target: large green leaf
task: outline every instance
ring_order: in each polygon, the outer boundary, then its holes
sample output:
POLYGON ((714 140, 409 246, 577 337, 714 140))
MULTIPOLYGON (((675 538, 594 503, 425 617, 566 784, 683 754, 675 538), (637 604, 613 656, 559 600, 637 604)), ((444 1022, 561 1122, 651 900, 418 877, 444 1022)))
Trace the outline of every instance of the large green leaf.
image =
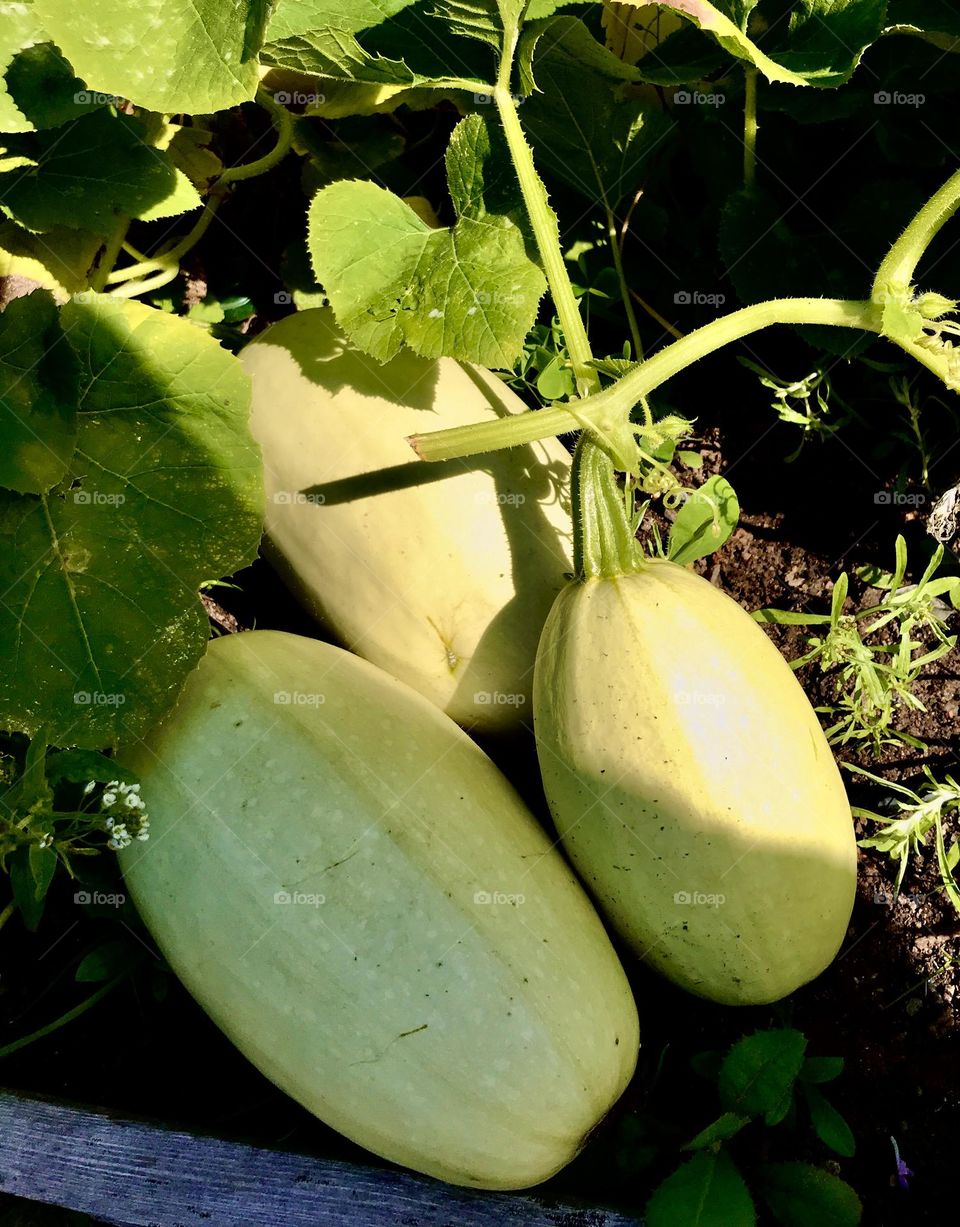
POLYGON ((105 105, 108 99, 98 98, 91 94, 56 47, 51 42, 41 42, 24 48, 13 57, 6 71, 6 88, 19 114, 27 121, 7 130, 14 131, 55 127, 88 113, 92 107, 105 105))
POLYGON ((884 32, 890 34, 909 34, 921 37, 944 50, 960 53, 960 13, 954 0, 890 0, 887 9, 887 25, 884 32))
POLYGON ((142 119, 99 109, 60 128, 17 139, 25 153, 35 153, 37 165, 31 170, 16 169, 0 176, 0 207, 22 225, 32 231, 46 231, 62 225, 107 234, 115 228, 117 216, 140 216, 174 197, 178 189, 178 177, 168 154, 147 144, 142 119))
POLYGON ((0 4, 0 132, 24 132, 32 130, 33 125, 20 109, 9 91, 5 78, 10 65, 21 51, 43 41, 45 36, 32 8, 24 3, 4 0, 0 4))
POLYGON ((78 364, 64 336, 52 296, 42 290, 12 301, 0 315, 0 487, 23 493, 45 493, 62 480, 75 450, 77 430, 78 364))
POLYGON ((141 0, 34 0, 34 8, 46 31, 92 90, 115 94, 154 111, 202 113, 228 108, 253 98, 258 84, 258 57, 271 0, 141 0))
POLYGON ((380 25, 419 0, 278 0, 267 25, 267 42, 334 29, 355 33, 380 25))
POLYGON ((655 1191, 646 1208, 645 1227, 754 1227, 756 1216, 751 1196, 737 1168, 727 1154, 722 1150, 717 1153, 701 1151, 666 1178, 655 1191))
POLYGON ((561 16, 546 24, 540 33, 531 68, 532 78, 540 89, 524 100, 522 117, 539 165, 561 178, 592 201, 605 199, 613 207, 642 183, 647 159, 670 126, 662 111, 621 95, 616 86, 637 75, 595 41, 581 21, 561 16))
POLYGON ((49 495, 7 495, 0 500, 0 727, 33 735, 43 727, 51 743, 100 748, 140 734, 172 705, 185 677, 204 651, 208 626, 197 595, 199 583, 231 572, 255 556, 261 521, 261 463, 247 426, 249 386, 240 364, 205 333, 180 319, 135 303, 85 293, 64 307, 61 321, 80 362, 81 407, 76 452, 64 482, 49 495))
POLYGON ((507 215, 492 213, 475 185, 483 182, 490 145, 482 118, 473 115, 456 128, 447 154, 448 176, 460 215, 452 229, 432 229, 404 201, 370 182, 335 182, 316 194, 309 213, 309 248, 316 276, 327 294, 341 326, 358 346, 382 361, 390 360, 404 344, 426 357, 451 356, 493 367, 508 367, 520 351, 545 289, 544 275, 527 254, 523 232, 507 215))

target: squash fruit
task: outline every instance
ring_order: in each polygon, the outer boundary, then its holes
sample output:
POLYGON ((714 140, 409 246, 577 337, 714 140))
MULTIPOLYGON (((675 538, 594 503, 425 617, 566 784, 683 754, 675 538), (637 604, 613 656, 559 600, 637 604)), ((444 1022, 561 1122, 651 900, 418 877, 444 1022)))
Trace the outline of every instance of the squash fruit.
POLYGON ((564 860, 494 764, 453 722, 420 695, 368 663, 332 645, 279 632, 255 631, 216 640, 190 680, 171 719, 125 756, 150 799, 151 839, 122 851, 121 863, 133 900, 171 966, 215 1022, 268 1078, 334 1128, 383 1157, 456 1184, 505 1189, 537 1184, 566 1164, 626 1087, 638 1054, 638 1021, 629 986, 599 918, 564 860))
POLYGON ((847 929, 855 892, 856 848, 850 810, 832 751, 794 674, 765 633, 736 602, 696 574, 672 562, 643 557, 628 525, 609 459, 597 446, 583 441, 575 466, 575 509, 581 535, 577 579, 558 597, 543 632, 536 667, 534 707, 535 730, 547 798, 566 851, 611 923, 648 963, 690 991, 726 1004, 764 1003, 780 999, 821 972, 833 960, 847 929))
POLYGON ((383 365, 349 345, 327 308, 300 311, 272 326, 240 354, 253 383, 251 428, 263 451, 267 493, 266 554, 305 604, 346 646, 414 687, 463 725, 496 732, 529 720, 533 667, 540 630, 570 568, 571 524, 558 493, 569 480, 569 455, 557 439, 477 459, 427 466, 418 462, 405 438, 413 433, 503 416, 526 407, 490 372, 449 359, 427 360, 407 351, 383 365))

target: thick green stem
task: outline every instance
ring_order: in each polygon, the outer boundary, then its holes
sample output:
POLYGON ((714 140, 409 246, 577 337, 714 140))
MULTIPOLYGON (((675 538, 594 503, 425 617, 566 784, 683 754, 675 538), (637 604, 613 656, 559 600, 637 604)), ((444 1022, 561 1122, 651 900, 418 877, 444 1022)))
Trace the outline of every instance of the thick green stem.
POLYGON ((756 169, 756 146, 758 126, 757 115, 757 103, 758 69, 748 65, 745 69, 744 145, 744 184, 747 191, 753 191, 755 185, 756 169))
POLYGON ((536 170, 531 150, 521 126, 515 102, 509 88, 509 61, 506 53, 502 59, 501 76, 494 90, 494 96, 525 204, 555 308, 560 321, 575 378, 581 394, 588 394, 600 387, 598 373, 591 365, 592 355, 586 331, 563 256, 557 217, 550 205, 544 185, 536 170), (504 80, 503 64, 508 66, 504 80))
POLYGON ((514 418, 413 436, 409 442, 423 460, 434 461, 467 456, 517 445, 587 427, 601 434, 617 434, 636 405, 663 383, 698 360, 728 344, 774 324, 816 324, 851 328, 880 333, 882 309, 874 303, 831 299, 799 298, 777 300, 746 307, 720 318, 665 347, 606 390, 575 402, 575 412, 563 405, 517 414, 514 418))
POLYGON ((577 579, 612 578, 633 573, 642 565, 643 557, 627 517, 623 494, 617 485, 612 458, 585 432, 579 439, 573 461, 571 484, 574 533, 574 568, 577 579))
POLYGON ((917 264, 941 228, 956 212, 960 204, 960 171, 956 171, 920 210, 883 260, 875 279, 872 296, 876 298, 891 288, 906 290, 912 285, 917 264))

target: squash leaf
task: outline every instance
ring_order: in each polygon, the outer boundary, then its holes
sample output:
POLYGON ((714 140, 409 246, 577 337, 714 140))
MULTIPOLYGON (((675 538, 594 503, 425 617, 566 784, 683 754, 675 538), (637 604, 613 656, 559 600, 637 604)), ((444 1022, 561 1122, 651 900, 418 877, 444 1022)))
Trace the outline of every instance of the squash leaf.
POLYGON ((271 3, 265 0, 142 0, 134 5, 127 0, 97 0, 94 4, 73 0, 34 0, 33 7, 45 30, 92 90, 117 95, 143 107, 160 112, 206 113, 234 106, 254 98, 258 82, 258 56, 271 3))
POLYGON ((136 303, 86 293, 62 309, 62 324, 81 366, 77 446, 62 482, 49 493, 0 495, 0 727, 34 736, 43 727, 49 743, 97 749, 137 736, 166 711, 206 646, 207 624, 197 591, 202 582, 228 573, 254 558, 260 534, 262 490, 259 453, 247 430, 249 383, 237 360, 188 322, 136 303))
MULTIPOLYGON (((447 171, 458 219, 452 228, 434 229, 400 198, 371 182, 341 181, 322 188, 310 206, 308 243, 315 273, 329 298, 338 321, 357 346, 384 362, 395 356, 404 344, 425 357, 449 356, 495 368, 509 367, 519 354, 547 284, 540 269, 527 253, 524 233, 507 213, 493 213, 483 189, 491 144, 483 118, 473 115, 456 127, 447 152, 447 171)), ((511 209, 509 195, 497 207, 511 209)))

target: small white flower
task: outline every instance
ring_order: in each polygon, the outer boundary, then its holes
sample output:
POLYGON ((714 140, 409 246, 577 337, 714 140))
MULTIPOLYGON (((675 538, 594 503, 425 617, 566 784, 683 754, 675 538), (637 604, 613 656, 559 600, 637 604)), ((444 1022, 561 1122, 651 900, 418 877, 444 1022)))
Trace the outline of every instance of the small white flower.
POLYGON ((147 841, 149 838, 149 832, 142 829, 135 838, 141 842, 147 841))
POLYGON ((119 786, 119 780, 112 780, 105 785, 106 789, 111 790, 116 790, 119 786))
POLYGON ((102 804, 106 807, 114 805, 117 800, 117 793, 110 791, 103 793, 102 804))
POLYGON ((138 810, 144 806, 144 802, 135 794, 129 791, 124 797, 124 803, 128 809, 138 810))
POLYGON ((96 786, 96 781, 91 780, 84 786, 83 793, 84 796, 87 796, 91 794, 96 786))
POLYGON ((44 833, 40 838, 38 842, 39 849, 44 849, 53 845, 53 837, 52 833, 44 833))
POLYGON ((105 826, 109 829, 114 826, 114 817, 107 816, 104 821, 105 821, 105 826))

